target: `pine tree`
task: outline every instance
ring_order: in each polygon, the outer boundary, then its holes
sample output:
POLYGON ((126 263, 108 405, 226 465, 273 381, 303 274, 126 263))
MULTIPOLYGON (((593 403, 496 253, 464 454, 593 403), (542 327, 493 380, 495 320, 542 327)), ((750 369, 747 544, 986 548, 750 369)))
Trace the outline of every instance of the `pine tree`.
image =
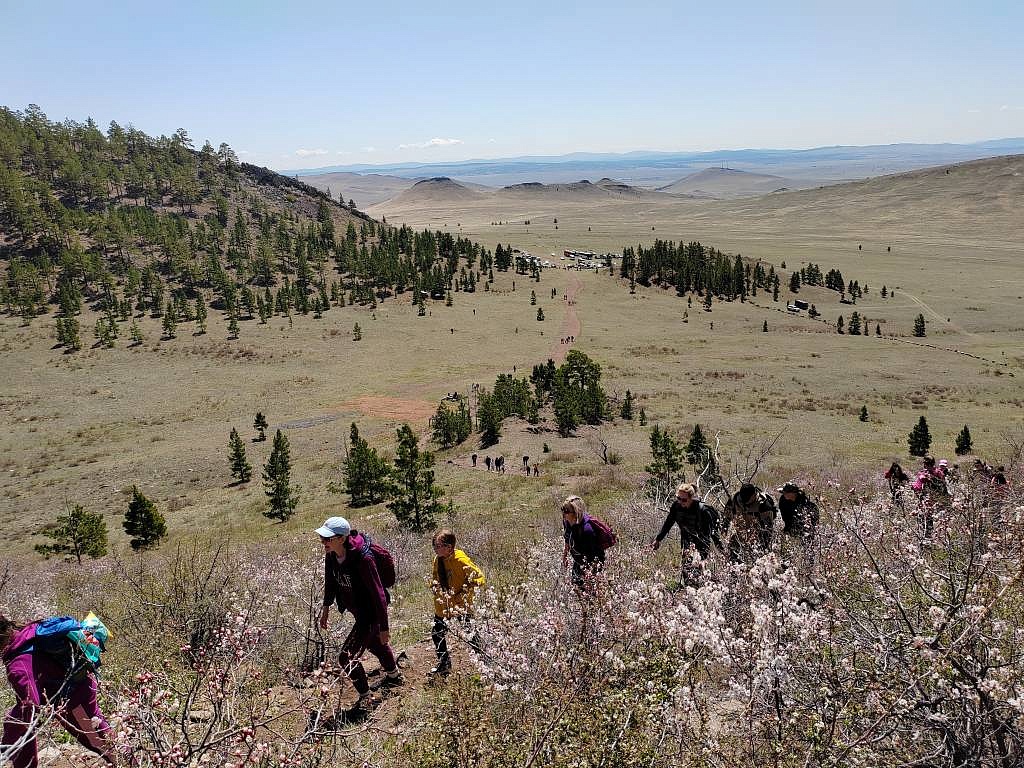
POLYGON ((283 522, 291 517, 298 502, 298 488, 291 485, 290 478, 290 447, 286 436, 278 429, 275 435, 271 454, 263 470, 264 491, 270 502, 269 508, 263 512, 265 517, 283 522))
POLYGON ((99 558, 107 553, 108 535, 107 526, 101 514, 88 512, 81 505, 67 506, 67 515, 58 517, 55 525, 43 531, 43 535, 51 539, 53 543, 36 545, 34 550, 45 555, 74 555, 78 563, 82 562, 82 555, 93 558, 99 558))
POLYGON ((501 435, 503 415, 499 404, 494 396, 481 388, 478 394, 476 415, 478 431, 481 435, 481 447, 485 448, 497 443, 501 435))
POLYGON ((130 328, 130 337, 134 346, 140 346, 144 341, 144 337, 139 326, 134 319, 130 328))
POLYGON ((145 550, 154 546, 167 535, 165 518, 156 508, 154 503, 138 490, 137 486, 132 486, 132 498, 122 524, 126 534, 132 537, 130 543, 133 550, 145 550))
POLYGON ((361 327, 357 321, 354 326, 352 334, 353 341, 357 341, 357 342, 362 340, 362 334, 361 327))
POLYGON ((922 314, 918 314, 914 322, 913 336, 915 337, 922 338, 926 336, 926 331, 925 320, 922 314))
POLYGON ((908 442, 909 452, 911 456, 916 456, 921 457, 926 455, 931 445, 931 438, 927 422, 923 414, 909 435, 908 442))
POLYGON ((839 334, 845 334, 844 327, 844 320, 842 314, 837 318, 836 329, 839 334))
POLYGON ((443 495, 443 489, 435 483, 434 460, 433 454, 419 449, 417 437, 408 424, 403 424, 397 431, 398 446, 391 474, 390 494, 392 500, 387 506, 395 515, 400 527, 416 531, 433 529, 437 517, 444 511, 440 500, 443 495))
POLYGON ((971 453, 973 449, 973 444, 971 435, 968 427, 966 424, 958 434, 955 443, 955 451, 956 455, 963 455, 971 453))
POLYGON ((163 318, 162 326, 164 331, 164 335, 166 339, 172 339, 176 338, 177 315, 173 301, 168 301, 163 318))
POLYGON ((258 432, 257 441, 266 441, 266 436, 265 432, 268 427, 268 423, 262 412, 257 412, 254 419, 253 428, 258 432))
POLYGON ((536 295, 535 291, 531 290, 530 304, 532 305, 536 305, 537 301, 536 295))
POLYGON ((236 478, 239 483, 247 483, 251 480, 252 468, 247 459, 245 448, 236 429, 232 427, 229 439, 229 458, 232 476, 236 478))
POLYGON ((763 320, 762 332, 768 333, 768 325, 766 319, 764 322, 763 320))
POLYGON ((197 327, 197 335, 204 335, 207 331, 207 322, 208 314, 205 302, 201 296, 196 299, 195 306, 195 315, 197 327))
POLYGON ((650 475, 670 485, 676 476, 682 468, 682 449, 667 430, 663 430, 656 424, 652 429, 650 437, 650 446, 652 457, 652 462, 644 468, 650 475))
POLYGON ((632 420, 634 416, 633 408, 634 406, 634 399, 631 391, 627 389, 620 413, 621 418, 628 420, 632 420))
POLYGON ((229 316, 228 331, 230 340, 238 340, 240 331, 236 314, 234 311, 229 316))
POLYGON ((801 285, 799 272, 794 271, 791 275, 790 284, 789 288, 791 293, 798 293, 801 285))
POLYGON ((868 411, 866 405, 862 405, 860 412, 859 419, 862 422, 867 422, 869 418, 868 411))
POLYGON ((639 411, 638 421, 640 426, 647 426, 647 418, 645 410, 642 406, 639 411))
POLYGON ((537 320, 540 321, 544 321, 545 318, 543 308, 539 307, 538 306, 537 313, 537 320))
POLYGON ((713 456, 709 445, 699 423, 695 425, 684 451, 687 463, 698 468, 698 472, 703 472, 706 467, 714 464, 713 456))
POLYGON ((360 435, 356 424, 352 422, 350 430, 350 443, 348 453, 343 465, 343 476, 346 492, 351 496, 351 505, 355 507, 377 503, 385 497, 390 469, 389 465, 378 454, 360 435))
POLYGON ((859 313, 855 311, 851 316, 848 328, 848 333, 851 335, 860 335, 861 331, 861 319, 859 313))

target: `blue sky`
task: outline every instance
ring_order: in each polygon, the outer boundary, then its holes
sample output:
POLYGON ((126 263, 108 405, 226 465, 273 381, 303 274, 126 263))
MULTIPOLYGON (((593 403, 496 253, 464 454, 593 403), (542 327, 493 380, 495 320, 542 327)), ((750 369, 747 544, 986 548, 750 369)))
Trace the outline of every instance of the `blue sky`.
POLYGON ((53 119, 93 117, 104 129, 114 119, 157 135, 185 127, 197 143, 227 141, 248 161, 279 169, 401 161, 437 161, 579 151, 694 150, 976 140, 1024 135, 1024 2, 629 2, 488 4, 480 2, 169 3, 165 4, 2 1, 0 15, 0 104, 19 109, 36 102, 53 119))

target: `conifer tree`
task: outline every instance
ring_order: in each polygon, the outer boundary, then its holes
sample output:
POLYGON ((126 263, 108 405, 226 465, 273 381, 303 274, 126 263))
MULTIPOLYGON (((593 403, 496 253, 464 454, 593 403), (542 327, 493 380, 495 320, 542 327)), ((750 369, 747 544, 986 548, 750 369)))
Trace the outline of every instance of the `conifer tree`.
POLYGON ((957 434, 955 445, 955 451, 956 455, 963 455, 971 453, 973 449, 973 444, 971 435, 968 426, 964 425, 963 429, 957 434))
POLYGON ((638 421, 640 426, 647 426, 647 418, 645 410, 642 406, 639 411, 638 421))
POLYGON ((844 319, 842 315, 837 318, 836 329, 839 334, 845 334, 844 325, 844 319))
POLYGON ((173 301, 168 301, 163 318, 162 326, 164 331, 164 335, 166 339, 172 339, 176 338, 177 315, 173 301))
POLYGON ((208 313, 205 302, 201 296, 196 299, 195 306, 195 315, 197 327, 197 335, 204 335, 207 331, 207 323, 208 313))
POLYGON ((926 336, 926 329, 925 320, 922 314, 918 314, 914 322, 913 336, 915 337, 922 338, 926 336))
POLYGON ((351 496, 351 505, 357 507, 376 503, 382 500, 386 494, 390 467, 360 435, 356 424, 352 422, 350 430, 350 441, 348 453, 343 465, 343 476, 346 492, 351 496))
POLYGON ((860 412, 859 419, 862 422, 867 422, 869 418, 868 411, 866 405, 862 405, 860 412))
POLYGON ((298 502, 298 488, 291 485, 290 476, 291 467, 289 441, 279 428, 275 435, 271 454, 263 470, 264 491, 270 502, 269 508, 263 512, 265 517, 283 522, 291 517, 298 502))
POLYGON ((538 306, 537 313, 537 320, 540 321, 544 321, 545 318, 543 308, 539 307, 538 306))
POLYGON ((140 346, 144 341, 144 337, 139 326, 134 319, 130 328, 130 337, 134 346, 140 346))
POLYGON ((795 271, 791 274, 790 284, 789 288, 791 293, 798 293, 800 288, 800 276, 799 272, 795 271))
POLYGON ((232 476, 236 478, 239 483, 247 483, 251 480, 252 468, 247 459, 245 448, 236 429, 232 427, 229 439, 229 458, 232 476))
POLYGON ((762 332, 768 333, 768 325, 766 320, 763 321, 762 332))
POLYGON ((36 545, 34 550, 45 555, 74 555, 80 565, 83 556, 98 558, 107 553, 108 537, 107 525, 101 514, 88 512, 79 504, 67 507, 65 516, 58 517, 55 525, 43 531, 43 535, 51 539, 53 543, 36 545))
POLYGON ((130 543, 133 550, 145 550, 154 546, 166 536, 166 523, 164 517, 156 508, 154 503, 138 490, 137 486, 132 486, 132 498, 122 524, 126 534, 132 537, 130 543))
POLYGON ((257 412, 254 419, 253 428, 257 431, 258 435, 256 439, 258 441, 266 441, 266 430, 268 427, 268 423, 262 412, 257 412))
POLYGON ((687 463, 691 465, 699 468, 698 471, 703 471, 704 467, 713 462, 710 447, 699 423, 694 425, 694 427, 684 451, 687 463))
POLYGON ((652 429, 650 437, 650 445, 652 462, 644 468, 648 473, 667 484, 671 485, 674 479, 682 468, 682 450, 675 439, 668 432, 655 425, 652 429))
POLYGON ((499 404, 492 394, 481 388, 478 394, 476 415, 478 430, 481 435, 481 447, 486 447, 496 444, 501 435, 501 431, 503 415, 499 404))
POLYGON ((361 327, 357 321, 354 326, 352 334, 353 341, 357 341, 357 342, 362 340, 362 334, 361 327))
POLYGON ((393 467, 391 471, 390 502, 387 507, 394 513, 400 527, 415 531, 429 530, 435 527, 437 517, 445 510, 440 500, 443 495, 443 489, 435 483, 434 462, 433 454, 419 449, 417 437, 408 424, 403 424, 397 431, 398 445, 393 467))
POLYGON ((926 455, 931 445, 931 438, 927 422, 923 414, 909 435, 908 442, 909 452, 911 456, 915 456, 922 457, 926 455))
POLYGON ((228 331, 230 340, 238 340, 240 331, 237 317, 235 312, 231 312, 229 316, 228 331))
POLYGON ((861 331, 861 321, 859 313, 855 311, 851 316, 848 328, 848 333, 851 335, 860 335, 861 331))
POLYGON ((634 398, 630 390, 627 389, 620 413, 621 418, 628 420, 632 420, 634 416, 634 398))

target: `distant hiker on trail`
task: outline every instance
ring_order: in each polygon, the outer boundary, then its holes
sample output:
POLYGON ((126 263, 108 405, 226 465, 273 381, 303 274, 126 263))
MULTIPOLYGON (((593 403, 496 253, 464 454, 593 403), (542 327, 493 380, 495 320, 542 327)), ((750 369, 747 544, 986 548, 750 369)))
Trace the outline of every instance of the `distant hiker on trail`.
POLYGON ((694 547, 702 559, 707 559, 710 553, 710 548, 712 543, 721 548, 718 532, 720 517, 718 512, 714 507, 703 502, 697 497, 696 488, 692 484, 684 483, 678 487, 675 498, 660 531, 651 543, 652 549, 657 550, 674 525, 679 525, 681 540, 681 549, 684 553, 690 546, 694 547))
POLYGON ((492 465, 492 460, 490 456, 486 456, 484 460, 485 465, 487 472, 491 471, 492 465))
POLYGON ((533 466, 533 476, 535 477, 539 477, 539 465, 535 463, 533 466))
POLYGON ((431 587, 433 592, 434 616, 431 636, 438 658, 437 666, 430 670, 430 677, 446 676, 451 670, 451 659, 447 643, 447 633, 453 621, 460 623, 463 634, 468 633, 467 640, 471 648, 478 653, 483 652, 480 637, 472 626, 473 604, 476 589, 484 586, 485 578, 482 571, 463 550, 456 548, 456 537, 454 533, 446 529, 438 532, 433 539, 434 556, 431 587))
POLYGON ((569 557, 572 557, 572 580, 575 587, 582 587, 602 570, 606 559, 605 550, 617 544, 617 537, 608 525, 589 515, 584 502, 579 496, 572 495, 566 498, 561 506, 564 546, 562 561, 563 570, 567 568, 569 557))
POLYGON ((776 506, 773 498, 751 483, 745 483, 728 501, 725 508, 725 515, 728 521, 731 535, 729 548, 731 560, 736 561, 753 559, 770 549, 774 524, 776 516, 776 506))
POLYGON ((110 738, 110 727, 99 708, 97 697, 98 686, 96 671, 110 634, 102 622, 91 612, 82 622, 70 617, 55 617, 19 625, 0 614, 0 652, 15 699, 15 704, 5 718, 1 746, 13 768, 35 768, 38 764, 35 731, 44 715, 42 705, 53 705, 57 721, 84 747, 104 759, 108 765, 116 765, 115 750, 110 738))
POLYGON ((476 453, 473 453, 471 457, 472 466, 475 468, 477 466, 477 462, 478 456, 476 453))
POLYGON ((504 474, 505 470, 505 462, 503 456, 497 456, 494 461, 494 465, 495 471, 499 472, 504 474))
POLYGON ((778 508, 784 523, 784 533, 793 536, 799 537, 807 543, 812 540, 820 518, 820 511, 816 503, 809 498, 803 489, 791 481, 785 483, 778 491, 780 495, 778 502, 778 508))
POLYGON ((353 529, 344 517, 331 517, 317 531, 325 550, 325 581, 323 605, 320 617, 320 628, 326 630, 329 626, 331 604, 336 603, 340 612, 351 611, 354 623, 342 647, 339 659, 343 672, 349 677, 359 695, 355 708, 365 711, 380 703, 370 692, 368 679, 360 659, 367 649, 378 659, 386 675, 379 686, 387 690, 405 682, 390 643, 388 608, 385 580, 393 582, 393 560, 390 573, 383 580, 378 568, 378 557, 369 539, 353 529))
POLYGON ((522 456, 524 470, 529 474, 529 456, 527 455, 522 456))

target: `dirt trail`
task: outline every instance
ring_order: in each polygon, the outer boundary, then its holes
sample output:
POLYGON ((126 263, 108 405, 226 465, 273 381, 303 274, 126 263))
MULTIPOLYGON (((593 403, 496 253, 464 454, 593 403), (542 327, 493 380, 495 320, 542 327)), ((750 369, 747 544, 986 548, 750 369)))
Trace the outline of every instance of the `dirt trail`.
POLYGON ((906 291, 901 289, 901 294, 907 296, 925 312, 933 317, 934 319, 948 327, 974 340, 980 339, 976 334, 968 331, 961 326, 951 321, 947 321, 946 317, 941 315, 921 299, 906 291))
MULTIPOLYGON (((576 298, 583 289, 582 282, 577 275, 570 275, 564 295, 567 310, 560 329, 560 339, 565 339, 571 337, 575 341, 579 334, 581 327, 575 304, 576 298)), ((560 364, 564 361, 568 351, 572 347, 572 343, 562 343, 560 340, 558 344, 553 344, 549 356, 556 364, 560 364)))

